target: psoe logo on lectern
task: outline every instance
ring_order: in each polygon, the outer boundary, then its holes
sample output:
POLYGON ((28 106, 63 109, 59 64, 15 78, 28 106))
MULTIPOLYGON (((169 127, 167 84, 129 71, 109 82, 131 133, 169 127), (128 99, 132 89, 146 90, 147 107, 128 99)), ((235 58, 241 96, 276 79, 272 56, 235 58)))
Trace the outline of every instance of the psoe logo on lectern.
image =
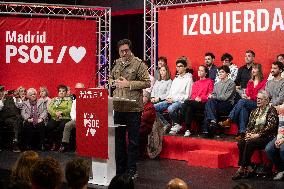
POLYGON ((86 129, 86 134, 84 135, 88 136, 89 136, 89 135, 93 137, 96 133, 98 128, 99 129, 100 127, 99 120, 95 118, 95 114, 93 113, 84 113, 84 126, 87 130, 86 129))

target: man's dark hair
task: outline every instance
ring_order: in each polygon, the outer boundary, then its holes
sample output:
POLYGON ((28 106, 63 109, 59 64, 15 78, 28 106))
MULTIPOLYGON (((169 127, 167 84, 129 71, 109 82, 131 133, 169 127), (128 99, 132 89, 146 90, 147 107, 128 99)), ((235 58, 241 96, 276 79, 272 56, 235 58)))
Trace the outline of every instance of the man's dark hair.
POLYGON ((59 93, 59 89, 64 89, 66 92, 68 89, 66 85, 64 85, 61 84, 57 86, 57 90, 59 93))
POLYGON ((187 67, 187 61, 184 59, 180 59, 180 58, 176 61, 176 65, 180 63, 184 65, 184 67, 187 67))
POLYGON ((284 67, 283 63, 279 61, 276 61, 271 64, 276 65, 277 65, 279 69, 283 72, 284 71, 284 67))
POLYGON ((254 58, 255 56, 255 52, 252 50, 247 50, 246 53, 251 53, 254 58))
POLYGON ((70 161, 66 164, 65 171, 65 175, 69 188, 74 189, 80 189, 84 187, 88 182, 89 179, 90 165, 88 161, 84 159, 80 158, 77 158, 70 161))
POLYGON ((127 44, 128 45, 130 50, 132 49, 132 44, 130 40, 128 39, 121 39, 123 40, 119 40, 117 44, 117 48, 118 50, 120 46, 127 44))
POLYGON ((207 52, 206 54, 205 52, 205 56, 209 56, 213 59, 215 59, 215 55, 211 52, 207 52))
POLYGON ((224 53, 221 58, 221 61, 224 61, 225 59, 229 59, 230 63, 233 59, 233 56, 232 55, 228 53, 224 53))
POLYGON ((226 72, 226 73, 230 73, 230 68, 227 66, 225 65, 221 65, 223 66, 218 67, 218 71, 222 70, 226 72))
POLYGON ((158 61, 163 61, 166 65, 167 63, 167 58, 164 56, 160 56, 158 59, 158 61))
POLYGON ((284 58, 284 54, 281 54, 277 55, 277 60, 280 55, 283 59, 284 58))
POLYGON ((36 162, 32 168, 31 173, 31 181, 33 186, 36 186, 36 188, 45 189, 54 189, 58 187, 61 183, 62 179, 62 171, 59 162, 55 159, 51 157, 46 157, 40 159, 36 162))
POLYGON ((108 188, 109 189, 134 189, 134 184, 133 179, 128 175, 124 174, 122 175, 117 175, 112 179, 108 188))

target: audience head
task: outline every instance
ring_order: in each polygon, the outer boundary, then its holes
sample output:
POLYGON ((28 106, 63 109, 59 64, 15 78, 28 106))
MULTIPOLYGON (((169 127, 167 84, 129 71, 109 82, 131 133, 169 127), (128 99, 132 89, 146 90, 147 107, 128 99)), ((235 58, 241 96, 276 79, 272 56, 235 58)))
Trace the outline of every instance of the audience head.
POLYGON ((264 90, 260 90, 257 95, 257 107, 262 108, 266 107, 269 103, 270 101, 268 92, 264 90))
POLYGON ((37 93, 36 89, 32 88, 29 88, 27 91, 27 95, 26 95, 29 100, 32 101, 36 101, 37 97, 37 93))
POLYGON ((89 162, 87 160, 79 158, 77 158, 70 161, 66 164, 65 171, 65 175, 68 185, 70 189, 80 189, 87 188, 88 180, 89 180, 90 166, 89 162))
POLYGON ((273 77, 274 76, 275 77, 280 76, 284 69, 284 66, 282 62, 276 61, 272 63, 271 73, 273 77))
POLYGON ((279 54, 277 57, 277 61, 282 62, 284 65, 284 54, 279 54))
POLYGON ((215 59, 215 55, 213 53, 209 52, 208 52, 206 53, 205 54, 205 63, 207 67, 209 67, 213 64, 214 64, 215 59))
POLYGON ((22 153, 21 153, 17 160, 12 169, 11 178, 14 181, 18 181, 20 180, 26 182, 31 183, 31 179, 30 177, 32 166, 39 160, 39 156, 37 152, 33 151, 26 151, 22 153))
POLYGON ((209 78, 209 71, 208 67, 207 67, 204 65, 200 65, 198 69, 198 76, 201 78, 209 78))
POLYGON ((252 64, 254 61, 255 55, 254 51, 250 50, 247 50, 245 54, 245 60, 246 64, 252 64))
POLYGON ((161 80, 169 80, 171 75, 170 76, 170 71, 168 66, 166 65, 164 65, 160 67, 159 72, 158 78, 159 82, 161 80))
POLYGON ((178 58, 180 59, 177 59, 176 64, 177 74, 182 74, 186 73, 187 64, 187 60, 182 58, 178 58))
POLYGON ((143 102, 144 106, 148 101, 149 103, 150 97, 151 96, 149 92, 144 89, 143 92, 143 102))
POLYGON ((133 180, 130 176, 126 174, 121 174, 123 175, 116 175, 111 181, 109 185, 108 189, 134 189, 134 184, 133 180))
POLYGON ((234 189, 252 189, 252 186, 246 183, 239 183, 232 188, 234 189))
POLYGON ((258 77, 258 78, 261 82, 264 78, 262 69, 262 65, 257 63, 255 64, 253 64, 251 74, 251 79, 254 80, 255 80, 256 77, 258 77))
POLYGON ((15 96, 17 97, 24 98, 26 95, 26 89, 22 86, 20 86, 20 88, 19 86, 15 92, 15 96))
POLYGON ((175 179, 170 180, 167 185, 167 189, 189 189, 188 185, 182 180, 178 178, 173 178, 175 179))
POLYGON ((58 161, 51 157, 46 157, 40 159, 36 162, 32 168, 31 173, 31 180, 33 188, 34 189, 55 189, 59 187, 61 183, 62 179, 62 171, 60 165, 58 161))
POLYGON ((2 85, 0 85, 0 100, 4 95, 5 91, 4 90, 4 86, 2 85))
POLYGON ((123 39, 119 41, 118 40, 117 47, 119 52, 120 58, 122 58, 123 61, 127 61, 132 55, 131 49, 132 47, 131 41, 128 39, 123 39))
POLYGON ((49 93, 47 87, 43 86, 39 88, 40 93, 40 97, 43 98, 50 96, 49 95, 49 93))
POLYGON ((160 68, 165 65, 167 65, 167 58, 163 56, 160 56, 158 59, 158 68, 160 68))
POLYGON ((230 70, 228 66, 224 65, 223 65, 219 67, 218 70, 218 75, 219 79, 223 80, 227 78, 228 78, 229 73, 230 75, 230 70))
POLYGON ((226 53, 222 55, 221 60, 223 62, 223 66, 224 65, 230 66, 232 64, 233 56, 231 54, 227 53, 226 53))
POLYGON ((57 88, 58 92, 58 97, 62 98, 66 96, 67 94, 68 89, 67 86, 63 85, 59 85, 57 88))

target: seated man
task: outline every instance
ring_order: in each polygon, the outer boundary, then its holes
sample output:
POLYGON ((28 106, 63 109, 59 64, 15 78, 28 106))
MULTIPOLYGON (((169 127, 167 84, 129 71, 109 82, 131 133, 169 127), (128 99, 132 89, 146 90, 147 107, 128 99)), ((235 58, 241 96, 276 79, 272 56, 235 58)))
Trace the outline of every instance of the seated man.
POLYGON ((217 117, 219 113, 225 114, 229 114, 229 113, 233 107, 234 102, 235 90, 235 82, 228 78, 230 71, 229 67, 224 65, 218 68, 219 77, 220 81, 214 85, 213 93, 207 97, 209 99, 205 105, 205 109, 204 113, 205 117, 204 124, 204 133, 206 137, 213 137, 214 130, 217 128, 217 121, 218 117, 217 117))
POLYGON ((89 178, 90 169, 90 165, 88 161, 80 158, 77 158, 67 162, 65 169, 65 175, 68 185, 69 188, 72 189, 87 189, 88 182, 89 178))
POLYGON ((263 150, 270 140, 274 137, 277 130, 278 121, 278 117, 277 110, 273 106, 269 105, 269 94, 263 90, 259 90, 257 97, 257 108, 251 112, 249 120, 245 134, 245 138, 240 140, 238 143, 239 155, 239 159, 238 164, 240 167, 232 178, 233 180, 250 177, 253 173, 252 163, 251 162, 251 158, 255 150, 263 150))
POLYGON ((271 141, 268 143, 265 149, 266 153, 267 153, 268 157, 273 163, 276 167, 278 172, 274 178, 274 180, 280 180, 284 178, 284 103, 277 108, 279 115, 279 120, 278 133, 276 137, 271 141))
POLYGON ((10 130, 14 131, 13 138, 13 151, 16 152, 20 152, 18 145, 19 139, 19 132, 21 125, 21 121, 22 121, 19 108, 18 109, 19 105, 14 97, 10 96, 8 96, 4 90, 4 86, 0 85, 0 124, 1 128, 0 129, 3 129, 3 126, 7 127, 10 130))
POLYGON ((166 130, 170 125, 166 119, 162 116, 163 111, 168 110, 171 120, 172 118, 173 125, 171 129, 172 133, 177 133, 181 128, 180 121, 178 116, 178 112, 181 107, 183 102, 191 95, 191 88, 193 83, 192 74, 188 73, 186 73, 187 61, 183 58, 181 58, 176 61, 176 66, 178 74, 178 76, 173 80, 169 94, 165 101, 160 102, 154 105, 157 112, 157 116, 161 121, 165 129, 166 130))

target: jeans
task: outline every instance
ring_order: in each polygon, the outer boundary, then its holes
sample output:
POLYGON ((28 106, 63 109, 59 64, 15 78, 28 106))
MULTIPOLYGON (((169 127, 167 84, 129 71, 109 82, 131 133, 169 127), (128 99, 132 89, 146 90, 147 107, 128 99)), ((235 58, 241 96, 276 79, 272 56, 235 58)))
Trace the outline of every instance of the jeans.
POLYGON ((164 126, 169 125, 168 121, 165 119, 163 115, 162 116, 163 111, 167 109, 169 113, 170 117, 174 124, 175 123, 179 123, 180 121, 179 122, 178 112, 182 105, 182 103, 178 101, 171 104, 165 101, 161 102, 160 102, 154 105, 155 109, 156 109, 158 118, 160 119, 164 126))
POLYGON ((70 121, 66 123, 64 129, 63 133, 62 142, 67 143, 69 143, 70 139, 70 137, 72 129, 76 128, 76 122, 74 120, 70 120, 70 121))
POLYGON ((267 144, 265 150, 269 159, 274 163, 276 167, 279 172, 284 171, 284 146, 283 142, 280 146, 280 148, 276 148, 275 145, 276 138, 275 138, 267 144))
POLYGON ((239 127, 239 133, 245 133, 246 129, 246 126, 248 122, 250 113, 253 110, 257 108, 256 102, 248 99, 240 99, 231 112, 230 111, 229 117, 231 120, 237 123, 238 123, 239 127))
POLYGON ((217 122, 217 118, 218 114, 228 114, 232 108, 232 104, 228 101, 223 101, 215 99, 209 99, 207 103, 205 105, 205 110, 204 115, 205 115, 203 128, 205 133, 208 132, 208 123, 212 120, 217 122))
POLYGON ((130 171, 136 171, 136 163, 138 158, 139 152, 139 130, 141 122, 141 112, 116 112, 115 110, 114 115, 114 120, 115 124, 119 124, 127 126, 122 126, 115 128, 115 147, 116 169, 116 173, 117 175, 122 174, 124 174, 130 171), (126 141, 126 132, 128 135, 128 144, 126 141))

